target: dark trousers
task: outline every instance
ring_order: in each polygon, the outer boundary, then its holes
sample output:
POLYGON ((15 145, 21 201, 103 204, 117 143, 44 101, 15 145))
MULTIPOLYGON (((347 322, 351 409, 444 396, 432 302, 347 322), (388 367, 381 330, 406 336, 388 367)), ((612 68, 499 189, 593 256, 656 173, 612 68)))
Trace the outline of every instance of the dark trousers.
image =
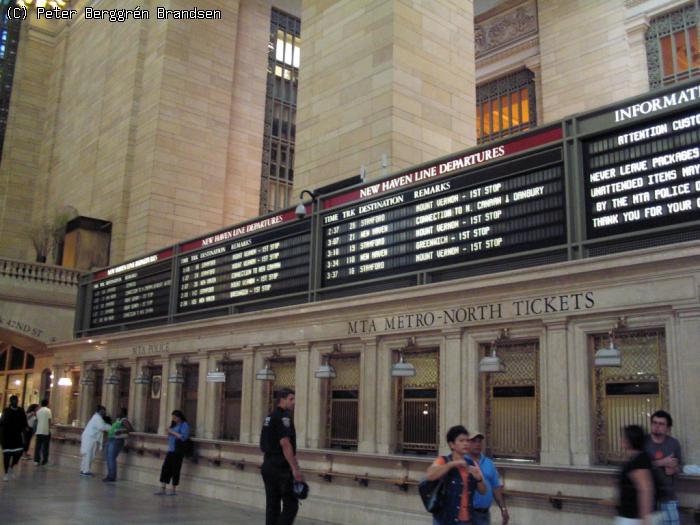
POLYGON ((28 451, 30 446, 31 440, 34 434, 34 430, 30 429, 24 431, 23 436, 24 450, 24 452, 26 455, 28 451))
POLYGON ((17 451, 9 452, 3 452, 4 467, 6 474, 9 470, 9 469, 15 466, 19 461, 22 455, 22 449, 17 451))
POLYGON ((287 467, 286 468, 277 466, 266 461, 264 462, 261 470, 266 492, 266 525, 292 525, 298 511, 298 500, 293 491, 293 479, 291 470, 287 467))
POLYGON ((36 434, 35 446, 34 461, 44 465, 48 462, 49 455, 50 435, 36 434))
POLYGON ((164 484, 170 483, 174 486, 179 485, 180 475, 183 460, 184 456, 182 454, 178 454, 174 452, 168 452, 161 470, 160 482, 164 484))

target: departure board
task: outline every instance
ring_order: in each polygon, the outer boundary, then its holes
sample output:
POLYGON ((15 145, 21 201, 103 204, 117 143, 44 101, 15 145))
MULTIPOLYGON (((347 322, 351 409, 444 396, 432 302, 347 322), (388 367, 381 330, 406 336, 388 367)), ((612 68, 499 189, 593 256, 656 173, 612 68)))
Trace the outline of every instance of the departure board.
POLYGON ((90 327, 100 327, 163 316, 167 316, 171 286, 171 258, 174 250, 168 249, 160 253, 99 272, 92 284, 92 292, 90 320, 90 327))
POLYGON ((596 238, 700 219, 700 113, 696 110, 631 127, 583 142, 583 154, 586 195, 587 230, 588 238, 596 238))
MULTIPOLYGON (((180 275, 178 286, 178 312, 186 312, 206 308, 307 290, 309 284, 310 232, 310 219, 299 220, 290 212, 284 216, 289 223, 261 233, 241 238, 231 235, 233 240, 205 246, 179 257, 180 275)), ((200 245, 201 243, 190 243, 190 247, 200 245)))
POLYGON ((561 148, 557 147, 520 160, 471 171, 375 199, 362 201, 349 206, 331 210, 322 216, 323 238, 323 286, 329 286, 387 275, 434 268, 466 261, 560 244, 566 241, 566 218, 561 148))

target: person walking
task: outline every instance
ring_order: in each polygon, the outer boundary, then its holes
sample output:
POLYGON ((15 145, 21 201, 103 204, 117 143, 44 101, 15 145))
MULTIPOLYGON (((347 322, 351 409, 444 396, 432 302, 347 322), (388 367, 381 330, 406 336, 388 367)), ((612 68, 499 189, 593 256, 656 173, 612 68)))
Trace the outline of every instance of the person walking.
POLYGON ((266 525, 291 525, 294 521, 299 508, 298 500, 293 488, 294 482, 303 482, 303 477, 296 458, 296 435, 292 413, 295 405, 295 392, 289 388, 284 388, 277 392, 277 407, 265 418, 260 438, 260 448, 265 453, 261 471, 266 493, 266 525))
POLYGON ((81 456, 81 460, 80 475, 84 477, 92 477, 91 467, 97 448, 102 448, 103 436, 104 432, 109 431, 112 426, 104 420, 106 411, 105 407, 98 405, 95 412, 89 421, 81 435, 81 446, 80 450, 81 456))
POLYGON ((18 398, 15 394, 10 397, 10 405, 4 409, 0 417, 0 430, 2 433, 2 445, 5 474, 3 480, 8 481, 14 478, 13 468, 19 461, 22 455, 24 449, 23 444, 23 434, 27 427, 27 420, 26 415, 22 407, 18 406, 18 398))
POLYGON ((653 516, 654 504, 654 485, 651 460, 644 449, 645 437, 644 430, 637 425, 631 425, 623 428, 622 445, 627 459, 623 465, 618 480, 619 494, 618 515, 613 524, 618 525, 655 525, 659 521, 653 516))
POLYGON ((477 492, 475 493, 473 507, 474 512, 473 517, 473 521, 474 525, 490 525, 490 508, 494 499, 496 500, 501 512, 502 525, 508 525, 510 517, 505 503, 504 490, 504 486, 499 476, 496 468, 492 460, 483 453, 484 435, 479 432, 475 432, 469 435, 470 451, 469 455, 477 466, 478 465, 487 483, 487 492, 483 495, 477 492))
POLYGON ((37 466, 48 464, 50 441, 50 432, 52 416, 51 410, 48 407, 48 399, 41 400, 41 407, 36 413, 37 422, 34 457, 34 464, 37 466))
POLYGON ((680 525, 678 506, 678 500, 675 489, 675 481, 677 474, 682 473, 682 455, 680 443, 669 434, 673 423, 671 415, 667 411, 659 410, 651 415, 651 432, 645 443, 645 450, 652 460, 653 465, 657 468, 656 473, 660 482, 660 494, 656 495, 660 509, 663 514, 663 525, 680 525))
POLYGON ((109 482, 115 482, 117 475, 117 458, 119 454, 124 447, 128 434, 134 430, 127 417, 127 409, 123 408, 119 417, 112 425, 108 433, 108 441, 106 449, 106 460, 108 471, 106 476, 102 481, 109 482))
POLYGON ((38 404, 31 404, 26 411, 27 423, 27 428, 23 434, 23 442, 24 446, 23 455, 23 459, 28 460, 32 459, 32 456, 28 453, 33 435, 36 431, 37 424, 36 411, 38 408, 38 404))
POLYGON ((474 525, 473 516, 473 498, 476 491, 484 495, 487 491, 487 487, 480 469, 469 456, 470 450, 469 433, 465 427, 461 425, 450 427, 447 433, 446 440, 451 451, 451 455, 438 457, 427 470, 425 480, 434 481, 447 476, 446 480, 444 498, 439 512, 433 515, 433 525, 474 525))
POLYGON ((163 495, 176 496, 176 488, 179 484, 181 468, 184 457, 184 452, 181 446, 190 438, 190 428, 183 412, 175 409, 172 413, 172 419, 171 424, 168 430, 168 451, 161 470, 160 480, 162 487, 155 495, 163 495), (172 484, 172 492, 166 492, 167 484, 172 484))

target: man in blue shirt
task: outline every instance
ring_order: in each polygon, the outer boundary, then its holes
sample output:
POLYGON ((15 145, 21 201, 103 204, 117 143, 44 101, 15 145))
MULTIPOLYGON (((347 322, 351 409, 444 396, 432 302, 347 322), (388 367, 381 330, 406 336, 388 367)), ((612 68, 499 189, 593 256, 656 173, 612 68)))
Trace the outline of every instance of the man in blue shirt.
POLYGON ((484 435, 479 432, 475 432, 469 435, 470 449, 470 456, 480 468, 484 478, 487 482, 487 491, 485 494, 475 493, 473 504, 473 525, 490 525, 490 509, 493 499, 496 499, 500 509, 502 518, 503 525, 507 525, 509 521, 509 514, 505 502, 503 491, 504 486, 501 481, 493 461, 482 453, 484 439, 484 435))

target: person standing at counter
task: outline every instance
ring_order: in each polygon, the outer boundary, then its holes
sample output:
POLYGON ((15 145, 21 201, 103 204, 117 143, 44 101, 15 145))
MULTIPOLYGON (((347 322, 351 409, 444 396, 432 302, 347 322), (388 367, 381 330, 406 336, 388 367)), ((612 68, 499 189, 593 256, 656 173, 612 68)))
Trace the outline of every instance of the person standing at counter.
POLYGON ((168 431, 168 451, 161 470, 160 480, 162 487, 155 495, 163 495, 176 496, 176 488, 179 484, 181 468, 184 457, 184 450, 182 445, 189 439, 190 433, 190 428, 183 412, 175 409, 172 413, 172 421, 168 431), (172 492, 166 492, 167 484, 172 484, 172 492))
POLYGON ((93 476, 91 470, 91 466, 97 447, 102 448, 103 436, 104 432, 109 431, 111 427, 104 419, 106 411, 105 407, 98 405, 96 411, 86 426, 81 436, 81 461, 80 476, 89 477, 93 476))

